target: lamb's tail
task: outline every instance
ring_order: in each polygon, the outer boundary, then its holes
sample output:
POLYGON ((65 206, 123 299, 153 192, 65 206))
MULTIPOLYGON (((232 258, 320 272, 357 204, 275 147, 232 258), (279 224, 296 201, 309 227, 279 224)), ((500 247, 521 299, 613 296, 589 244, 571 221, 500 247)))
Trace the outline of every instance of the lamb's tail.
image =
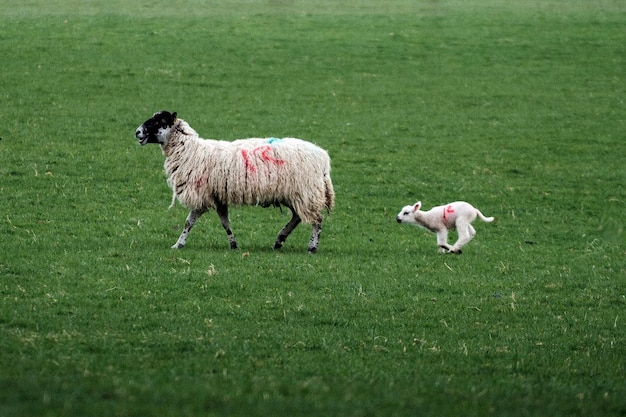
POLYGON ((476 212, 479 218, 483 221, 488 223, 494 221, 494 217, 486 217, 477 209, 476 208, 476 212))
POLYGON ((328 214, 333 209, 334 205, 335 194, 331 179, 329 175, 325 175, 324 177, 325 191, 325 206, 327 210, 328 214))

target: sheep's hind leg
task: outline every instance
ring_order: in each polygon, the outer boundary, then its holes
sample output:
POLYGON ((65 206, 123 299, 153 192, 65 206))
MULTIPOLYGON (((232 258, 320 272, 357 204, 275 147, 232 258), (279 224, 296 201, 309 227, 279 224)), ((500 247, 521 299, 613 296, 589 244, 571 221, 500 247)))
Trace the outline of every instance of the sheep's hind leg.
POLYGON ((457 226, 458 235, 458 239, 455 243, 450 250, 451 253, 462 254, 462 247, 466 245, 470 240, 472 240, 476 233, 474 229, 471 224, 467 223, 463 223, 462 225, 457 226))
POLYGON ((309 243, 308 252, 312 254, 317 252, 320 238, 322 230, 322 219, 318 220, 320 221, 312 223, 312 230, 310 239, 309 243))
POLYGON ((273 248, 278 249, 282 248, 283 244, 294 229, 301 223, 301 219, 299 215, 290 207, 292 213, 292 217, 290 220, 279 233, 277 237, 273 248))
POLYGON ((177 249, 185 247, 187 237, 190 231, 199 217, 207 210, 201 209, 197 210, 191 210, 188 215, 185 224, 184 228, 180 236, 177 241, 172 247, 173 249, 177 249))
POLYGON ((230 248, 233 249, 237 249, 238 247, 235 237, 230 227, 230 223, 228 213, 228 206, 224 204, 216 204, 216 210, 220 220, 225 230, 229 240, 230 248))

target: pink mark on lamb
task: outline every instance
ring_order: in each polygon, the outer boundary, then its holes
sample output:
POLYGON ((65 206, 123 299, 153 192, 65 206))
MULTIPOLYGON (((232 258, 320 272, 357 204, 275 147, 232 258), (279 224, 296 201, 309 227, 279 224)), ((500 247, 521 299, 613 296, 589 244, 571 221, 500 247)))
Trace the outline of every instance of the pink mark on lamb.
POLYGON ((453 215, 454 213, 454 209, 452 205, 449 205, 445 207, 443 211, 443 220, 446 221, 448 215, 453 215))
MULTIPOLYGON (((271 145, 264 145, 256 148, 252 151, 252 155, 259 155, 260 159, 264 161, 272 164, 278 166, 283 165, 286 161, 277 159, 270 155, 271 151, 271 145)), ((255 172, 256 168, 251 159, 251 157, 248 151, 242 148, 241 153, 244 160, 245 164, 247 170, 251 172, 255 172)))

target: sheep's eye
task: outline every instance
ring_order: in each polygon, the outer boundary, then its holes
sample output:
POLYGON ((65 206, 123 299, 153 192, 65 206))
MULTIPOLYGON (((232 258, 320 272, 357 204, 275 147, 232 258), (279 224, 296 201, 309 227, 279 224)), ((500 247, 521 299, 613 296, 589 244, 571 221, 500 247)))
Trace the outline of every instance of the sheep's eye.
POLYGON ((404 215, 408 215, 409 213, 410 212, 406 211, 402 214, 404 215))

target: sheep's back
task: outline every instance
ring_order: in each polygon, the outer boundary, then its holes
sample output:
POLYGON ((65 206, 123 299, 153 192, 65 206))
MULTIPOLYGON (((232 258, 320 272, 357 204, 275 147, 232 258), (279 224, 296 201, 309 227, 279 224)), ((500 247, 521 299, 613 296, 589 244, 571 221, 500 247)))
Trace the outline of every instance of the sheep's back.
POLYGON ((271 204, 281 204, 293 207, 305 223, 319 221, 319 217, 326 205, 326 193, 325 176, 330 176, 330 159, 326 151, 309 142, 294 138, 272 139, 249 139, 232 142, 235 154, 232 160, 233 168, 230 175, 226 198, 230 204, 240 205, 271 204))
POLYGON ((326 151, 309 142, 293 138, 278 139, 274 138, 266 139, 255 138, 238 140, 231 142, 193 138, 184 140, 184 144, 166 159, 165 167, 169 182, 180 202, 189 208, 205 208, 214 207, 217 202, 233 205, 286 205, 293 208, 305 223, 309 223, 320 220, 321 214, 328 205, 328 192, 332 193, 332 184, 330 180, 330 159, 326 151))

